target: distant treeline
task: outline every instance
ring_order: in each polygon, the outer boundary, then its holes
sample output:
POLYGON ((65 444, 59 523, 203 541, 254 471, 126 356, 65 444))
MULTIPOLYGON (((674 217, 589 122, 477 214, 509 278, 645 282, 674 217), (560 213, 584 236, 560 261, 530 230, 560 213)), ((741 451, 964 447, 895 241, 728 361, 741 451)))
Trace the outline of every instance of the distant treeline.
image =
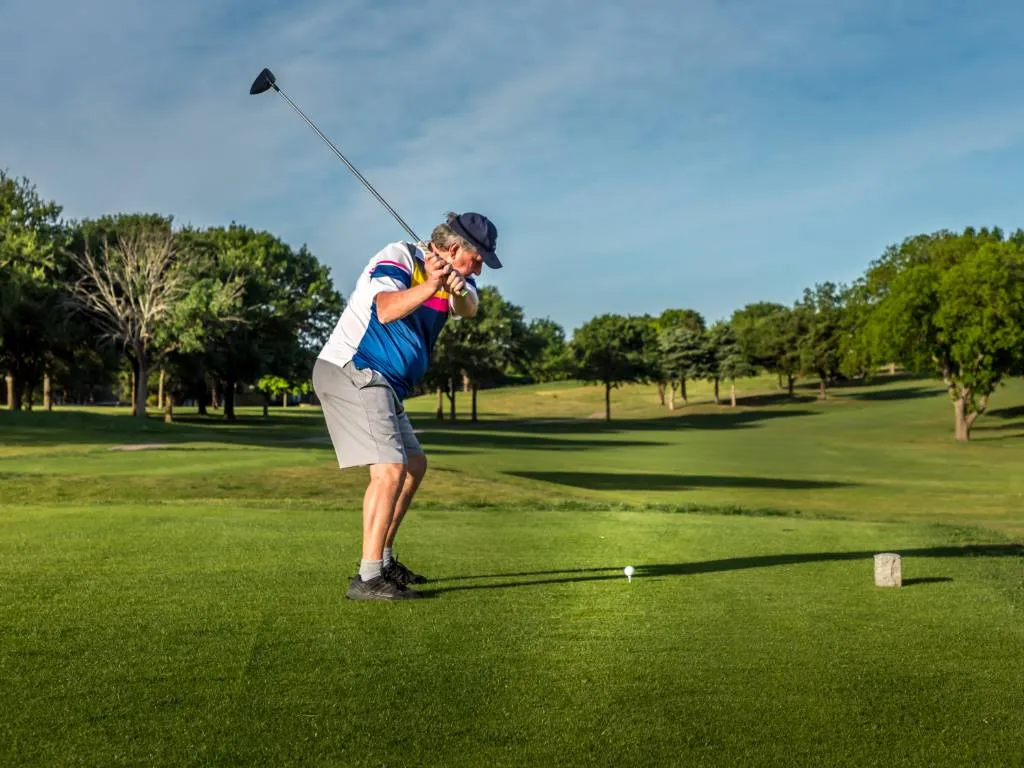
MULTIPOLYGON (((170 420, 175 404, 194 401, 202 413, 215 402, 232 421, 236 395, 258 395, 265 405, 309 396, 312 363, 345 305, 327 270, 305 246, 296 250, 270 233, 235 224, 211 228, 175 227, 171 217, 157 214, 113 214, 93 220, 64 221, 60 204, 42 199, 32 184, 0 170, 0 371, 6 375, 0 403, 12 409, 114 400, 127 400, 142 418, 147 404, 160 406, 170 420)), ((1024 372, 1024 230, 969 229, 912 236, 886 250, 853 285, 817 284, 790 305, 754 302, 711 324, 693 309, 675 308, 640 316, 600 315, 567 334, 549 318, 526 319, 524 311, 490 287, 482 288, 479 317, 470 322, 450 322, 441 336, 420 392, 438 394, 438 417, 455 416, 457 392, 467 392, 474 420, 478 388, 563 379, 579 379, 604 385, 607 418, 611 418, 610 389, 625 382, 655 382, 666 408, 687 404, 687 381, 712 381, 717 403, 721 383, 729 385, 729 404, 736 406, 735 380, 766 370, 791 394, 797 378, 816 379, 822 399, 841 378, 865 378, 891 364, 945 381, 953 403, 955 436, 963 441, 1004 378, 1024 372)))

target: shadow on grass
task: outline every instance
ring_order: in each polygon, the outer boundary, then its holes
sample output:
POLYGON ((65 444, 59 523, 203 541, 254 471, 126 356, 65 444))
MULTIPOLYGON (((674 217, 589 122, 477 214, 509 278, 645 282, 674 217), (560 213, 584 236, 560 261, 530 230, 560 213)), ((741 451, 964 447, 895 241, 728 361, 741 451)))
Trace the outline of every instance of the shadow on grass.
POLYGON ((660 441, 644 440, 589 439, 550 437, 546 436, 468 431, 433 431, 422 428, 417 435, 424 448, 429 452, 437 452, 439 446, 456 447, 467 450, 480 449, 501 449, 555 451, 569 451, 600 448, 647 447, 663 446, 670 444, 660 441))
POLYGON ((881 389, 863 392, 844 393, 844 397, 854 400, 869 402, 901 401, 908 400, 934 398, 944 394, 941 390, 920 386, 899 388, 881 389))
POLYGON ((801 409, 759 410, 738 410, 692 413, 681 410, 672 415, 645 419, 621 419, 613 418, 610 422, 603 419, 530 419, 448 423, 443 427, 437 422, 414 420, 414 425, 424 433, 432 436, 457 435, 460 443, 467 435, 491 433, 486 439, 500 439, 507 433, 560 436, 613 434, 625 432, 664 431, 691 429, 710 430, 723 430, 753 428, 772 420, 816 416, 821 412, 801 409))
POLYGON ((188 442, 212 442, 280 447, 317 447, 319 438, 327 434, 322 415, 317 411, 297 412, 290 415, 253 416, 241 415, 232 423, 215 416, 178 415, 172 424, 165 424, 161 417, 151 414, 145 419, 134 418, 126 414, 67 411, 0 412, 0 439, 7 445, 128 444, 141 443, 173 445, 188 442))
POLYGON ((943 583, 947 583, 953 581, 953 579, 949 577, 926 577, 920 578, 906 579, 902 581, 902 586, 906 587, 911 586, 943 583))
MULTIPOLYGON (((670 564, 649 564, 635 566, 635 578, 684 576, 811 563, 836 562, 858 560, 871 561, 877 551, 798 553, 729 558, 715 560, 670 564)), ((438 580, 446 582, 474 581, 493 579, 526 579, 501 583, 465 584, 421 590, 429 593, 483 589, 498 589, 594 581, 616 580, 625 578, 621 566, 600 568, 588 568, 457 576, 438 580)), ((891 550, 905 558, 1004 557, 1024 558, 1024 545, 1016 544, 974 545, 891 550)), ((948 576, 905 580, 903 584, 925 584, 952 581, 948 576)))
POLYGON ((1024 405, 989 410, 986 414, 997 418, 1007 420, 1024 419, 1024 405))
POLYGON ((504 474, 528 479, 593 490, 636 490, 659 491, 682 490, 697 488, 753 488, 806 490, 850 487, 858 484, 840 482, 786 479, 765 477, 630 473, 605 473, 538 471, 517 471, 504 474))
POLYGON ((737 402, 738 406, 747 407, 759 407, 782 406, 796 404, 805 404, 814 402, 818 399, 816 396, 794 393, 792 396, 785 392, 753 395, 746 396, 738 394, 737 402))

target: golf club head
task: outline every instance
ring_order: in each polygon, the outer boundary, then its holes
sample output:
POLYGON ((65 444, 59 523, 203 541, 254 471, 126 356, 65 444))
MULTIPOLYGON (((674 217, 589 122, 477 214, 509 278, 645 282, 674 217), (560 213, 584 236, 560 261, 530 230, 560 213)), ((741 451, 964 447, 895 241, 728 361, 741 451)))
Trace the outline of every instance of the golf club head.
POLYGON ((271 88, 276 88, 276 78, 268 68, 264 68, 256 78, 253 83, 250 89, 250 94, 254 95, 263 93, 271 88))

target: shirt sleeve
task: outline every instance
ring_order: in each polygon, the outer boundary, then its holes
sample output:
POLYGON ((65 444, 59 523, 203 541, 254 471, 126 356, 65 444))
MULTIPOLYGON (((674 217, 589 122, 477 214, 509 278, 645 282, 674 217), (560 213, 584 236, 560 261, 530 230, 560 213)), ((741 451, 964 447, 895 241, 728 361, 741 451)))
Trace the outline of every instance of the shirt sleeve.
POLYGON ((408 289, 412 283, 412 276, 415 268, 412 260, 406 248, 401 244, 393 244, 386 248, 373 259, 368 266, 370 295, 374 296, 381 292, 390 291, 398 291, 408 289))

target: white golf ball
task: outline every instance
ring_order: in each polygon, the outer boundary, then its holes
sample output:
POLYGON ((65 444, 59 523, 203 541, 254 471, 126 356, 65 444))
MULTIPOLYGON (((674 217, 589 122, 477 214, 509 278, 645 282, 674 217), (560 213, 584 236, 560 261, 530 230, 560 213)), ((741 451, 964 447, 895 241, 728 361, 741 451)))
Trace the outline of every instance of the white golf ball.
POLYGON ((627 577, 631 577, 635 572, 635 570, 633 566, 627 566, 624 568, 624 572, 627 577))

